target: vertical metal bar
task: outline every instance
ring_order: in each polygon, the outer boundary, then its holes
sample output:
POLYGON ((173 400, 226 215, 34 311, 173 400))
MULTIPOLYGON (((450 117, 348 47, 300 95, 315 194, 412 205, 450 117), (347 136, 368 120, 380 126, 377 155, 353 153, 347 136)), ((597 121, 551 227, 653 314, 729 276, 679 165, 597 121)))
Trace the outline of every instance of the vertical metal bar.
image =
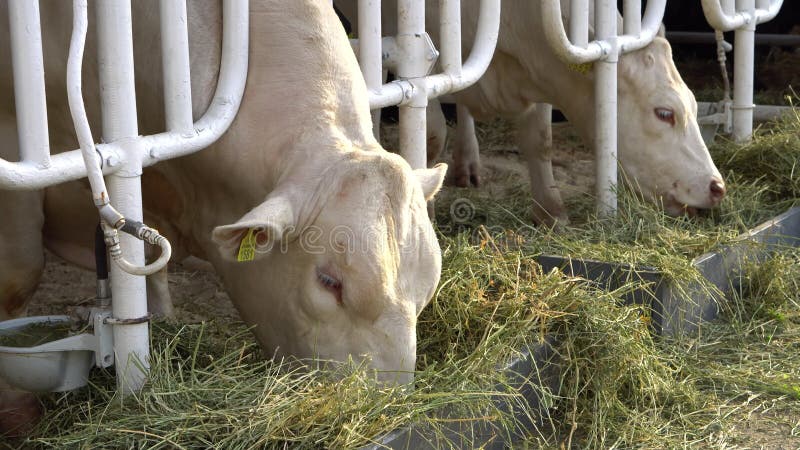
POLYGON ((638 36, 641 32, 642 25, 641 22, 642 17, 641 8, 641 0, 625 0, 623 8, 623 33, 627 35, 638 36))
POLYGON ((755 15, 755 0, 737 0, 737 10, 742 13, 749 14, 751 19, 748 23, 735 31, 734 52, 734 96, 732 109, 733 113, 733 137, 736 142, 743 142, 751 139, 753 126, 753 94, 755 30, 756 26, 755 15))
POLYGON ((735 8, 735 0, 720 0, 720 3, 723 13, 728 16, 731 17, 735 14, 736 9, 735 8))
MULTIPOLYGON (((615 215, 617 208, 617 197, 616 193, 617 179, 617 50, 614 45, 610 55, 594 64, 595 76, 595 94, 596 182, 597 208, 598 216, 605 217, 615 215)), ((617 35, 617 14, 616 1, 608 0, 597 0, 595 14, 595 36, 597 40, 613 41, 617 35)))
POLYGON ((589 28, 589 0, 572 0, 570 3, 569 28, 569 38, 573 45, 583 48, 587 46, 588 42, 589 28))
MULTIPOLYGON (((381 0, 358 0, 358 16, 359 60, 362 72, 368 89, 372 91, 378 91, 383 83, 382 50, 381 0)), ((377 140, 380 136, 380 108, 372 111, 373 133, 377 140)))
POLYGON ((160 16, 163 72, 164 82, 165 109, 167 130, 183 133, 190 133, 193 129, 189 52, 188 45, 187 14, 185 0, 160 0, 160 16))
POLYGON ((399 108, 399 139, 400 153, 414 169, 426 167, 426 121, 427 93, 424 76, 428 66, 425 57, 425 47, 421 37, 425 35, 425 0, 399 0, 398 5, 398 49, 403 57, 399 62, 397 75, 401 78, 414 80, 418 89, 411 102, 399 108))
MULTIPOLYGON (((131 5, 130 0, 107 0, 96 3, 98 46, 98 61, 100 81, 103 139, 108 143, 137 137, 138 133, 134 81, 131 5)), ((149 355, 148 322, 131 325, 114 325, 115 360, 119 393, 124 394, 140 390, 144 383, 149 366, 149 355)), ((137 146, 126 145, 123 168, 108 178, 108 188, 110 197, 117 210, 129 219, 142 221, 141 176, 141 155, 137 146)), ((112 303, 112 312, 115 318, 126 319, 145 317, 147 312, 145 277, 126 274, 115 264, 111 267, 112 303)), ((143 242, 122 232, 120 238, 126 259, 134 265, 144 265, 144 251, 143 242)))
POLYGON ((441 67, 444 73, 456 76, 460 76, 462 72, 461 29, 461 4, 460 0, 440 0, 440 17, 441 67))
POLYGON ((44 78, 44 73, 39 6, 39 2, 30 0, 9 0, 8 5, 9 14, 11 47, 20 160, 37 164, 41 167, 48 167, 50 163, 48 128, 44 78))

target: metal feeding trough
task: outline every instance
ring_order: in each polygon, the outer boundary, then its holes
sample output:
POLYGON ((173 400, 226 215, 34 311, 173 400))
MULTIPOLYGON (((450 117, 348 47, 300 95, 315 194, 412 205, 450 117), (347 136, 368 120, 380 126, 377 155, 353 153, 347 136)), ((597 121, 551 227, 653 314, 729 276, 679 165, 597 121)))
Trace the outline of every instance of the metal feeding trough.
MULTIPOLYGON (((531 417, 545 418, 559 389, 560 369, 557 362, 558 355, 553 346, 555 339, 547 338, 542 342, 520 351, 520 356, 499 369, 505 371, 508 376, 507 384, 497 387, 498 392, 513 390, 520 394, 521 408, 516 408, 513 412, 517 425, 516 429, 506 429, 507 424, 500 423, 490 418, 479 420, 447 420, 448 417, 460 417, 452 411, 446 410, 440 412, 438 416, 444 419, 435 431, 420 424, 413 424, 395 430, 375 439, 374 443, 359 450, 400 449, 476 448, 491 449, 499 449, 512 448, 524 440, 526 429, 534 429, 534 424, 530 422, 531 417)), ((508 412, 509 404, 501 393, 495 401, 499 409, 508 412)))
POLYGON ((73 322, 69 316, 39 316, 6 321, 0 323, 0 336, 4 341, 13 340, 13 345, 0 346, 0 373, 2 377, 17 388, 35 392, 64 391, 81 387, 86 384, 89 371, 93 363, 93 351, 96 339, 93 335, 83 334, 68 337, 64 336, 73 322))
POLYGON ((76 322, 71 316, 37 316, 4 321, 0 322, 0 364, 0 377, 17 389, 34 392, 60 392, 80 388, 87 384, 89 372, 92 366, 106 367, 113 364, 112 338, 110 326, 104 323, 104 319, 110 314, 99 312, 93 315, 94 334, 84 333, 69 335, 76 322))
POLYGON ((651 323, 655 333, 669 335, 695 332, 703 321, 711 320, 717 316, 720 302, 740 288, 744 269, 748 265, 768 258, 770 253, 781 248, 800 246, 800 207, 796 207, 742 234, 736 242, 701 255, 692 260, 692 265, 718 290, 716 294, 697 282, 682 286, 669 279, 655 267, 641 266, 549 255, 539 256, 539 262, 545 271, 557 268, 568 274, 582 277, 608 290, 613 290, 635 281, 647 282, 650 286, 639 288, 624 294, 623 299, 626 304, 639 304, 651 310, 651 323))

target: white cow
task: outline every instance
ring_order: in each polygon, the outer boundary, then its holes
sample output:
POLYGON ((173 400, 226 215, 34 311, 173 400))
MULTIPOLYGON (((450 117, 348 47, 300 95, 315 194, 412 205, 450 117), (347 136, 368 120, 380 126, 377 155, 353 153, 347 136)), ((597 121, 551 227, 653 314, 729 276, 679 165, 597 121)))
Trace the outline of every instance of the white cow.
MULTIPOLYGON (((340 361, 366 358, 380 380, 406 382, 413 378, 416 354, 416 317, 432 297, 441 272, 440 250, 425 205, 441 186, 447 166, 413 171, 401 157, 387 152, 373 139, 365 85, 343 29, 327 0, 254 0, 250 2, 250 62, 246 90, 239 114, 228 132, 218 142, 198 154, 158 164, 144 172, 145 217, 169 237, 179 256, 191 253, 212 262, 238 310, 268 353, 340 361), (236 262, 235 256, 243 236, 254 228, 259 248, 255 262, 236 262)), ((0 191, 0 319, 20 315, 42 272, 44 245, 67 260, 92 268, 91 238, 97 217, 84 184, 77 182, 32 193, 0 191)), ((41 5, 52 147, 61 150, 77 148, 66 104, 65 71, 72 3, 56 0, 41 5)), ((164 129, 156 1, 133 1, 136 74, 140 132, 147 135, 164 129)), ((195 119, 210 103, 220 60, 221 4, 217 0, 188 1, 195 119)), ((11 87, 11 61, 6 44, 0 53, 0 87, 6 94, 2 106, 3 157, 10 158, 16 145, 11 87)), ((27 423, 37 412, 29 398, 6 392, 0 398, 0 426, 8 428, 27 423)), ((88 43, 84 98, 97 99, 94 44, 88 43)), ((95 134, 100 130, 97 104, 88 104, 95 134)), ((1 20, 0 39, 8 36, 7 20, 1 20)), ((168 302, 162 289, 156 302, 168 302)))
MULTIPOLYGON (((516 118, 519 124, 519 148, 527 157, 537 220, 547 223, 567 221, 566 212, 554 180, 551 161, 550 107, 543 102, 559 108, 579 132, 588 146, 593 149, 594 133, 594 90, 592 73, 572 68, 558 59, 545 40, 541 19, 541 2, 529 0, 503 0, 498 47, 487 72, 475 85, 454 95, 458 108, 458 127, 454 152, 455 182, 462 186, 480 183, 478 148, 472 116, 482 119, 504 116, 516 118)), ((670 45, 663 38, 657 38, 645 49, 620 56, 618 89, 619 97, 618 157, 624 174, 647 199, 662 204, 667 212, 674 215, 717 206, 725 194, 725 185, 704 144, 696 120, 696 101, 673 64, 670 45)), ((446 134, 445 124, 438 104, 432 103, 429 109, 429 161, 433 160, 443 146, 446 134)), ((462 0, 462 29, 465 54, 471 47, 475 32, 480 0, 462 0)), ((396 28, 396 0, 385 0, 383 4, 383 35, 394 35, 396 28)), ((437 42, 438 24, 438 1, 429 1, 426 14, 427 28, 437 42)), ((335 0, 336 4, 348 18, 356 18, 356 0, 335 0)), ((569 14, 568 0, 562 0, 562 12, 569 14)))

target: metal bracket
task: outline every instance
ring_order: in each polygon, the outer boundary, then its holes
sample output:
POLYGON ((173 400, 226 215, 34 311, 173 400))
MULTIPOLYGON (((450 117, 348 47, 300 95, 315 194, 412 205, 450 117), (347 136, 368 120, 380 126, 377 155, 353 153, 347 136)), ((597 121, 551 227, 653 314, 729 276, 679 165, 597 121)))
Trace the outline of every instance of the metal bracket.
MULTIPOLYGON (((427 33, 417 33, 413 34, 400 34, 395 38, 397 57, 393 58, 397 61, 415 61, 418 54, 424 55, 424 61, 425 67, 423 76, 430 75, 438 62, 439 52, 436 48, 429 34, 427 33), (407 55, 403 53, 405 48, 412 48, 414 54, 407 55), (410 39, 414 41, 413 47, 404 42, 410 39)), ((406 79, 409 77, 400 76, 401 79, 406 79)))
POLYGON ((104 308, 92 308, 90 314, 93 324, 94 334, 97 339, 97 347, 95 350, 95 366, 103 368, 108 367, 114 364, 115 361, 113 347, 114 340, 113 335, 113 327, 105 321, 111 318, 111 311, 104 308))

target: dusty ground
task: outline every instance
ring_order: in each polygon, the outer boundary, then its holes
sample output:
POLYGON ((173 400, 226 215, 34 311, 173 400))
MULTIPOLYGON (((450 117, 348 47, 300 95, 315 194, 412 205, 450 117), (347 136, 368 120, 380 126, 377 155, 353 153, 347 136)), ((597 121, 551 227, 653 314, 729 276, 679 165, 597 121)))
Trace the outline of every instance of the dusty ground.
MULTIPOLYGON (((177 318, 184 322, 193 323, 211 319, 222 319, 239 320, 238 314, 215 274, 203 268, 196 268, 191 264, 171 264, 169 283, 177 318)), ((60 314, 68 314, 76 307, 92 305, 95 295, 94 273, 73 266, 51 253, 47 253, 47 266, 40 285, 29 306, 29 315, 60 314)))

